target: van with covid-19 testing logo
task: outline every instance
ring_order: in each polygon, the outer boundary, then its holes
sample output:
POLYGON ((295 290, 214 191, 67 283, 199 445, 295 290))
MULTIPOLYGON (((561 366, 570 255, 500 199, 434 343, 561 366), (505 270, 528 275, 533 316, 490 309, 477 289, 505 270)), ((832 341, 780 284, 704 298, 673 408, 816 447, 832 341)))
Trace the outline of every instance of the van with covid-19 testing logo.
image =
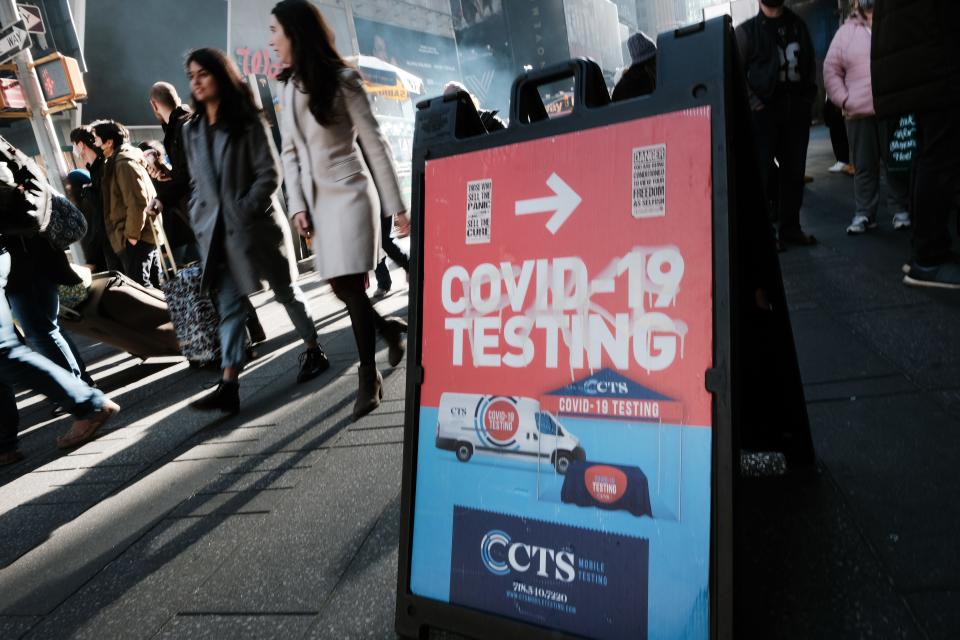
POLYGON ((585 460, 586 455, 577 438, 561 425, 553 415, 541 409, 539 401, 529 398, 458 393, 443 393, 440 400, 436 439, 437 448, 454 452, 458 460, 466 463, 478 451, 534 460, 547 459, 560 474, 565 474, 572 460, 585 460))

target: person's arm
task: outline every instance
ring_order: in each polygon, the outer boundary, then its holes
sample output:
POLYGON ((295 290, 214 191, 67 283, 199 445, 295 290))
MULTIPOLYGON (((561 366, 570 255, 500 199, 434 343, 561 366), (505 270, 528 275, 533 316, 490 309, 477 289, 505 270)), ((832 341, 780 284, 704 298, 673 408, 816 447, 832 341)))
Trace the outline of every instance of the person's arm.
POLYGON ((114 176, 123 199, 123 208, 125 212, 124 237, 134 245, 139 241, 145 224, 145 210, 156 194, 152 182, 144 168, 129 160, 117 163, 115 167, 114 176))
POLYGON ((253 181, 245 193, 240 196, 237 201, 237 207, 242 217, 249 221, 264 214, 270 206, 273 197, 279 186, 279 160, 272 137, 268 134, 265 122, 259 120, 248 127, 247 141, 254 177, 253 181))
POLYGON ((372 112, 358 73, 350 70, 343 77, 343 93, 348 113, 357 130, 360 143, 363 148, 363 152, 380 196, 383 217, 390 217, 396 214, 405 212, 407 208, 402 197, 399 182, 389 146, 372 112))
POLYGON ((843 26, 833 39, 823 64, 823 75, 825 88, 831 102, 842 110, 848 98, 849 94, 845 81, 846 72, 842 62, 843 36, 843 26))
MULTIPOLYGON (((282 143, 281 155, 288 210, 291 217, 299 213, 309 212, 302 186, 300 160, 294 140, 293 132, 281 129, 282 143)), ((282 109, 296 109, 295 100, 291 100, 289 104, 283 104, 282 109)), ((306 171, 310 171, 310 167, 306 167, 306 171)), ((297 91, 294 86, 293 91, 297 91)))
POLYGON ((816 67, 815 50, 811 35, 805 23, 801 19, 800 23, 801 27, 802 46, 806 54, 801 57, 800 63, 803 67, 800 69, 801 75, 801 80, 804 85, 804 95, 809 101, 811 106, 816 99, 818 88, 816 78, 816 67))
POLYGON ((764 106, 762 101, 754 91, 750 83, 747 71, 749 62, 748 58, 750 49, 750 36, 747 31, 746 24, 742 24, 736 28, 735 33, 736 40, 744 75, 747 79, 746 84, 748 94, 748 98, 751 109, 755 111, 762 109, 764 106))

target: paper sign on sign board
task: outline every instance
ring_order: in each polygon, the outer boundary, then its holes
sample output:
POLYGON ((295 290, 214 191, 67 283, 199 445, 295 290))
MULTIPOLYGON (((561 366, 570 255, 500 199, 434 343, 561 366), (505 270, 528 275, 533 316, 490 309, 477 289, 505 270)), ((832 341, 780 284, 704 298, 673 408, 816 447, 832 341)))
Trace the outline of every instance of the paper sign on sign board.
POLYGON ((710 536, 712 404, 703 379, 713 355, 711 126, 708 108, 678 112, 426 161, 423 222, 422 363, 410 591, 417 595, 494 613, 562 632, 610 637, 703 637, 697 621, 707 619, 710 536))

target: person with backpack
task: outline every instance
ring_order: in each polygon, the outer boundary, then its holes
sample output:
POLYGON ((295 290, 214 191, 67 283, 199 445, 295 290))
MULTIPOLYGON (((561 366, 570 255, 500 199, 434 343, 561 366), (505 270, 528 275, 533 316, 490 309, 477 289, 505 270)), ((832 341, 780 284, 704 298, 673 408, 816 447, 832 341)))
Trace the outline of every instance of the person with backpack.
POLYGON ((92 439, 100 428, 119 411, 120 407, 105 397, 103 393, 82 381, 70 350, 62 340, 56 320, 56 281, 68 278, 64 271, 70 268, 62 251, 52 245, 46 236, 38 234, 40 210, 50 206, 37 197, 33 187, 16 178, 8 162, 0 162, 0 229, 0 466, 12 464, 24 459, 18 448, 19 417, 14 388, 20 386, 37 390, 77 417, 67 432, 57 440, 57 446, 64 449, 78 446, 92 439), (70 366, 72 370, 65 369, 20 341, 14 326, 9 298, 18 312, 27 334, 27 342, 70 366))
POLYGON ((770 201, 775 193, 776 209, 773 213, 778 225, 778 242, 782 244, 811 245, 817 242, 814 237, 803 232, 800 220, 812 107, 817 94, 815 52, 808 28, 801 18, 784 5, 784 0, 761 0, 758 14, 737 27, 736 36, 746 76, 760 171, 760 182, 770 201), (774 173, 775 161, 779 168, 774 173))

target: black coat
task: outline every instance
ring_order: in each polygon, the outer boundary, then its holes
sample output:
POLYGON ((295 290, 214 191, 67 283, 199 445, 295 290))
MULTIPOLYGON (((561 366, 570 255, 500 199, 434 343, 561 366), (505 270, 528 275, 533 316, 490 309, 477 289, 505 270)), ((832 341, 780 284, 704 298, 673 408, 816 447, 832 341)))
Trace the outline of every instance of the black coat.
POLYGON ((942 110, 960 107, 960 37, 956 34, 960 23, 960 0, 876 0, 872 36, 872 83, 875 110, 878 116, 885 117, 942 110))
POLYGON ((808 103, 811 107, 817 95, 815 50, 809 31, 803 20, 789 9, 785 9, 782 17, 776 20, 768 18, 761 12, 736 28, 736 36, 750 92, 751 105, 756 107, 760 104, 770 106, 782 99, 793 99, 808 103), (793 69, 800 76, 796 82, 780 82, 780 75, 782 70, 779 46, 773 31, 773 24, 777 22, 784 31, 784 40, 799 44, 798 58, 793 69), (784 88, 788 88, 789 93, 784 94, 784 88))
POLYGON ((654 93, 656 82, 656 63, 655 59, 641 64, 631 65, 624 73, 614 88, 612 95, 612 101, 616 102, 632 98, 648 95, 654 93))
POLYGON ((105 257, 106 235, 103 214, 103 202, 101 192, 102 173, 104 161, 100 156, 87 167, 91 177, 91 182, 83 187, 79 194, 76 194, 78 207, 83 213, 87 222, 87 233, 81 241, 81 246, 87 262, 93 265, 96 272, 103 271, 109 267, 105 257))
POLYGON ((183 141, 183 127, 193 114, 182 105, 173 110, 167 123, 163 125, 164 136, 163 145, 169 159, 171 168, 171 180, 154 183, 158 199, 163 203, 164 219, 164 229, 172 246, 176 247, 194 243, 196 239, 192 231, 189 218, 189 201, 191 193, 190 176, 183 141))
POLYGON ((52 283, 68 285, 77 284, 82 281, 71 267, 65 252, 54 247, 44 238, 38 235, 32 236, 4 236, 2 240, 3 245, 11 255, 11 270, 7 280, 5 291, 15 293, 28 287, 37 273, 44 274, 52 283))

